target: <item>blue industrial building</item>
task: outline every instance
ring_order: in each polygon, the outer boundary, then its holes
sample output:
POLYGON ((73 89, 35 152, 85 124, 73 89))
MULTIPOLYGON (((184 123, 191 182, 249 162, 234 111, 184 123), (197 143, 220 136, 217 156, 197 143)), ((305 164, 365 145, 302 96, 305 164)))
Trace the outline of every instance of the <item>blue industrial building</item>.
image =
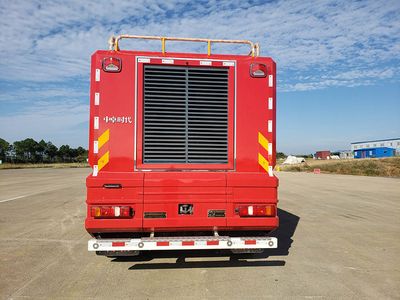
POLYGON ((375 148, 367 148, 354 150, 354 158, 375 158, 390 157, 395 156, 396 152, 396 149, 385 147, 379 147, 375 148))
POLYGON ((373 140, 367 141, 355 142, 351 143, 351 149, 354 153, 354 158, 372 158, 391 157, 396 155, 400 155, 400 138, 393 138, 391 139, 373 140))

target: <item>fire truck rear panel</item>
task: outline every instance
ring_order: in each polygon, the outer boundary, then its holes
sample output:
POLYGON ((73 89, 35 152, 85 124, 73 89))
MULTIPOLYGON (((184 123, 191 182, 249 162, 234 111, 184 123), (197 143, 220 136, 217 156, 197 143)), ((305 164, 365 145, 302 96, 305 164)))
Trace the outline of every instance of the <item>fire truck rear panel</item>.
POLYGON ((270 231, 278 226, 277 207, 277 191, 278 181, 272 171, 275 164, 276 142, 276 67, 272 58, 235 55, 213 55, 124 51, 98 51, 92 55, 91 76, 89 162, 94 171, 87 179, 87 208, 86 229, 92 234, 108 232, 148 232, 261 230, 270 231), (267 71, 266 77, 252 77, 252 66, 265 66, 267 71), (120 69, 115 72, 106 72, 103 65, 110 60, 116 61, 120 69), (128 208, 129 214, 121 215, 128 208))

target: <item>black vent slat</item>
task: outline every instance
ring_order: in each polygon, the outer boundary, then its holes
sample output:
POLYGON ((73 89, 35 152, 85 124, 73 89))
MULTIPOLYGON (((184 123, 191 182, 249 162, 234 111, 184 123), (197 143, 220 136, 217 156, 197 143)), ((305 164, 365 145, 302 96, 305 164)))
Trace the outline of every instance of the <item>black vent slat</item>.
POLYGON ((144 100, 143 159, 144 163, 228 163, 228 69, 224 68, 177 66, 166 66, 144 65, 144 100))

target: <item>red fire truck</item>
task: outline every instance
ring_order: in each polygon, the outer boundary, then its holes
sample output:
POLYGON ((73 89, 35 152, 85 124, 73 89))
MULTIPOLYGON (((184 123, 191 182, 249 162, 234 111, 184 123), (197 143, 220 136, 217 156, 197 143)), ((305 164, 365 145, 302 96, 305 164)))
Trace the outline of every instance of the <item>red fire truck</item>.
POLYGON ((278 240, 268 234, 278 227, 277 204, 278 179, 274 175, 276 144, 276 64, 270 57, 259 57, 259 45, 245 40, 224 40, 122 35, 110 38, 110 49, 97 51, 92 55, 91 68, 89 161, 93 171, 87 178, 87 215, 84 227, 93 237, 88 243, 88 250, 107 256, 137 255, 139 251, 160 250, 229 249, 235 252, 251 252, 277 247, 278 240), (161 40, 161 52, 119 50, 119 43, 124 38, 161 40), (173 53, 166 51, 166 41, 197 42, 206 43, 207 54, 173 53), (224 55, 211 53, 211 46, 217 43, 246 44, 250 46, 249 55, 224 55))

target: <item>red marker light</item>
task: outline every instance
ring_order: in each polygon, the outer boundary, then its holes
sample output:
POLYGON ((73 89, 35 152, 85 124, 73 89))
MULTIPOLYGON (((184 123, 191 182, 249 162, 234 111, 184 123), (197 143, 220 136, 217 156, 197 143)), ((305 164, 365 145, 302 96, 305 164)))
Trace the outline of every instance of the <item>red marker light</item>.
POLYGON ((258 78, 263 78, 267 76, 267 66, 264 64, 256 63, 252 63, 250 66, 250 73, 251 77, 258 78))
POLYGON ((120 218, 132 218, 134 214, 134 212, 132 208, 128 206, 92 206, 91 209, 91 216, 97 219, 101 219, 120 218))
POLYGON ((276 215, 276 209, 274 205, 240 205, 242 206, 237 207, 236 211, 237 211, 240 217, 272 217, 276 215))
POLYGON ((122 67, 122 63, 121 59, 113 57, 108 57, 103 59, 102 66, 104 71, 107 72, 115 73, 120 72, 122 67))
POLYGON ((120 207, 120 217, 124 218, 128 218, 131 217, 131 208, 126 206, 122 207, 120 207))

